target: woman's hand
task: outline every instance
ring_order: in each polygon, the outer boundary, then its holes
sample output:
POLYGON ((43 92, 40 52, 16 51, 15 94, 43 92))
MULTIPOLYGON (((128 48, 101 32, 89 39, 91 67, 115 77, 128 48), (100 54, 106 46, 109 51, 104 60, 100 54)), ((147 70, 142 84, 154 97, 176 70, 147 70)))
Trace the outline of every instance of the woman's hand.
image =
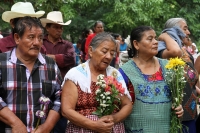
POLYGON ((99 119, 106 118, 107 118, 108 122, 112 122, 115 123, 114 120, 114 119, 113 115, 107 115, 102 117, 99 119))
POLYGON ((175 108, 173 108, 176 112, 178 118, 182 117, 184 113, 184 111, 182 105, 179 105, 179 106, 174 109, 175 108))
POLYGON ((107 115, 109 116, 105 116, 101 117, 98 121, 96 121, 95 131, 99 132, 100 133, 108 133, 112 132, 112 129, 114 125, 114 121, 113 123, 114 120, 112 116, 113 115, 107 115))

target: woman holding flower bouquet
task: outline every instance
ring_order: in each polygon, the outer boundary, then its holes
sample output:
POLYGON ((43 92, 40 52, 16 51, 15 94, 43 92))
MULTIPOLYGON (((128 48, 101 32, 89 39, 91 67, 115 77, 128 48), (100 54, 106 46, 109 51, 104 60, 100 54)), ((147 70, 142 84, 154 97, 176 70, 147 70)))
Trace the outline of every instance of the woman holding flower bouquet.
POLYGON ((70 121, 67 126, 66 132, 69 133, 79 132, 90 133, 94 133, 98 132, 103 133, 124 133, 125 131, 124 126, 122 122, 131 112, 132 108, 131 98, 124 81, 122 76, 117 69, 114 68, 109 65, 111 62, 116 51, 116 42, 110 34, 104 32, 96 35, 93 39, 91 43, 88 51, 90 59, 76 67, 72 68, 65 76, 63 84, 62 83, 63 88, 61 100, 62 115, 70 121))
MULTIPOLYGON (((121 66, 119 70, 123 76, 126 82, 127 86, 129 86, 129 91, 132 97, 133 103, 133 109, 130 115, 126 118, 124 122, 127 133, 139 133, 137 132, 146 133, 169 133, 170 129, 170 114, 172 106, 171 104, 170 89, 167 84, 165 80, 165 76, 166 72, 165 66, 168 61, 163 59, 156 58, 155 56, 157 53, 158 43, 156 39, 156 33, 151 27, 147 26, 141 26, 132 30, 130 37, 130 41, 131 43, 132 49, 128 50, 129 57, 133 59, 128 61, 128 62, 121 66)), ((183 110, 181 105, 174 109, 176 111, 177 117, 181 117, 183 114, 183 110)))
POLYGON ((181 29, 178 33, 174 32, 166 32, 162 33, 159 37, 159 40, 164 42, 165 43, 165 47, 164 47, 159 44, 158 47, 158 57, 168 59, 175 57, 178 57, 183 59, 186 64, 185 67, 185 74, 184 76, 186 80, 186 83, 182 93, 184 93, 182 105, 184 110, 184 114, 182 120, 183 127, 183 131, 187 133, 196 133, 196 126, 195 124, 197 116, 197 105, 196 100, 197 98, 197 94, 200 90, 194 86, 199 82, 197 82, 199 77, 198 73, 194 67, 194 59, 192 55, 185 49, 183 48, 184 44, 187 44, 189 40, 190 31, 189 31, 187 23, 185 19, 181 18, 170 18, 165 24, 165 30, 172 29, 176 27, 177 27, 181 29), (185 36, 180 36, 181 31, 184 35, 185 36), (175 38, 173 37, 178 36, 175 38), (176 40, 181 40, 179 41, 176 40))

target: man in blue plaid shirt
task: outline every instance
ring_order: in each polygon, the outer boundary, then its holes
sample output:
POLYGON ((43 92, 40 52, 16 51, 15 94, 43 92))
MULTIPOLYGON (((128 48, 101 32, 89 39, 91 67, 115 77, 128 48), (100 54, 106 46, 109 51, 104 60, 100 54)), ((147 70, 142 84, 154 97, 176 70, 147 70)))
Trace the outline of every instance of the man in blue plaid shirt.
POLYGON ((60 98, 61 86, 62 78, 58 67, 54 61, 50 58, 40 53, 40 50, 43 43, 43 30, 42 26, 40 22, 37 18, 28 17, 24 17, 19 20, 14 28, 14 38, 17 46, 13 48, 13 50, 6 53, 1 53, 0 56, 0 133, 50 133, 56 123, 60 117, 60 98), (35 114, 37 110, 41 110, 42 105, 39 102, 39 98, 42 96, 48 97, 51 101, 47 108, 45 108, 45 112, 47 115, 46 119, 42 119, 39 126, 37 130, 35 128, 37 124, 38 119, 35 114))

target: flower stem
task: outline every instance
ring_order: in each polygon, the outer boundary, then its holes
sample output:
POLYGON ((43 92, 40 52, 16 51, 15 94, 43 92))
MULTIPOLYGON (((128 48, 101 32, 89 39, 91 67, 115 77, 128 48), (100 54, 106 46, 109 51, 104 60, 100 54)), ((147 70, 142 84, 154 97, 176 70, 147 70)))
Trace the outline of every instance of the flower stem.
MULTIPOLYGON (((37 130, 40 122, 41 118, 39 118, 36 125, 35 132, 37 130)), ((41 111, 42 110, 44 109, 44 104, 43 103, 41 111)))
POLYGON ((40 121, 40 117, 37 122, 37 124, 35 130, 35 132, 38 128, 40 121))

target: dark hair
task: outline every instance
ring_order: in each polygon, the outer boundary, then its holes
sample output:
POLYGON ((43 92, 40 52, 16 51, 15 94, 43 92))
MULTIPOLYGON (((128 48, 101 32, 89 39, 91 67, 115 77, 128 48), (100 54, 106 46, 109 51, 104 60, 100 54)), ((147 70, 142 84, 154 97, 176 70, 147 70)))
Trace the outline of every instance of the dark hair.
POLYGON ((105 41, 110 41, 114 42, 115 46, 116 45, 116 41, 115 40, 110 33, 106 32, 102 32, 98 34, 92 39, 92 40, 90 44, 90 47, 91 45, 94 50, 100 45, 98 44, 100 44, 105 41))
POLYGON ((77 44, 82 44, 82 39, 80 38, 77 40, 77 44))
POLYGON ((47 22, 46 27, 51 27, 52 23, 48 23, 47 22))
POLYGON ((18 37, 22 37, 26 29, 27 28, 31 29, 33 27, 41 28, 44 33, 44 30, 39 19, 33 17, 27 16, 24 17, 19 19, 15 27, 14 28, 13 33, 16 33, 20 36, 18 37))
POLYGON ((97 20, 94 24, 94 29, 99 23, 103 23, 102 24, 104 28, 104 23, 103 22, 98 20, 98 22, 97 20))
MULTIPOLYGON (((12 24, 15 28, 18 21, 20 18, 13 18, 12 24)), ((12 30, 12 34, 14 35, 14 27, 12 30)))
POLYGON ((87 38, 87 37, 89 34, 91 29, 84 29, 82 32, 82 36, 81 34, 82 39, 87 38))
POLYGON ((116 39, 120 36, 122 35, 115 33, 110 34, 115 38, 113 39, 116 39))
POLYGON ((133 48, 128 49, 128 54, 130 58, 134 57, 136 55, 137 51, 133 44, 133 41, 136 40, 138 42, 140 42, 143 36, 143 33, 150 30, 154 30, 149 26, 141 26, 134 28, 131 32, 130 39, 131 47, 133 48))

